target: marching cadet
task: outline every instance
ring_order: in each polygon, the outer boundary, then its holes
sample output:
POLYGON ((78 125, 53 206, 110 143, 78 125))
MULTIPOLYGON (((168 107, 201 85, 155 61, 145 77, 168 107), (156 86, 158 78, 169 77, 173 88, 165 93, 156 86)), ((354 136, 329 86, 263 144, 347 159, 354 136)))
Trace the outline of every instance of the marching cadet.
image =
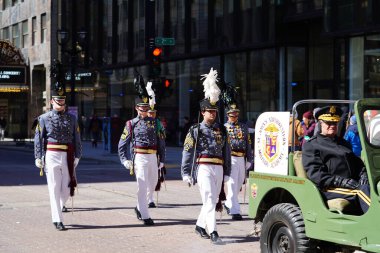
POLYGON ((195 232, 203 238, 211 238, 211 242, 215 244, 221 244, 222 240, 219 237, 216 226, 216 208, 222 211, 221 199, 223 200, 222 192, 223 176, 230 176, 231 164, 230 146, 223 125, 216 122, 218 108, 216 104, 219 98, 220 90, 216 84, 218 71, 211 69, 210 73, 203 75, 205 78, 203 84, 205 88, 205 99, 200 102, 200 109, 203 117, 203 121, 190 127, 189 131, 185 139, 182 159, 181 172, 183 180, 190 185, 198 183, 203 205, 196 223, 195 232), (206 227, 210 234, 206 233, 206 227), (194 160, 197 165, 193 164, 194 160))
POLYGON ((233 220, 242 220, 240 206, 238 196, 240 190, 245 180, 246 172, 251 166, 253 159, 250 136, 246 125, 238 121, 240 111, 237 106, 234 96, 236 91, 234 87, 227 85, 222 97, 226 107, 227 121, 225 125, 230 142, 231 150, 231 172, 230 177, 225 177, 225 181, 227 186, 227 196, 224 205, 227 211, 227 213, 231 215, 233 220))
POLYGON ((365 213, 368 209, 371 203, 369 182, 365 166, 361 159, 354 154, 349 143, 345 140, 337 136, 338 124, 341 118, 342 111, 339 107, 331 106, 325 106, 315 113, 321 128, 321 132, 314 136, 304 144, 302 154, 302 162, 308 177, 320 190, 326 200, 337 198, 343 198, 349 201, 359 213, 365 213))
POLYGON ((44 169, 46 175, 49 193, 52 218, 52 221, 57 230, 61 231, 66 230, 63 221, 62 209, 69 196, 74 196, 74 191, 77 184, 75 170, 81 157, 82 148, 81 143, 80 132, 77 120, 74 115, 68 113, 65 109, 65 93, 64 88, 61 82, 62 78, 60 63, 56 63, 52 68, 52 75, 56 77, 57 81, 54 86, 51 92, 51 100, 52 110, 39 116, 35 132, 34 144, 35 158, 35 165, 41 170, 40 175, 42 176, 44 169))
POLYGON ((158 179, 158 170, 164 166, 165 154, 164 139, 158 131, 158 127, 155 120, 147 115, 149 109, 148 96, 142 76, 137 73, 135 80, 135 86, 142 101, 138 103, 135 108, 138 114, 136 118, 127 121, 119 142, 118 151, 121 162, 126 168, 130 170, 131 175, 135 174, 137 183, 137 205, 135 208, 135 212, 139 220, 143 220, 144 225, 150 226, 155 224, 149 214, 147 200, 147 195, 148 189, 154 189, 158 179))
MULTIPOLYGON (((157 114, 157 110, 155 108, 156 101, 155 96, 155 94, 152 88, 152 82, 147 82, 147 92, 149 96, 149 104, 148 117, 155 119, 157 127, 158 127, 157 132, 158 130, 159 135, 163 140, 162 144, 164 150, 166 149, 165 140, 166 136, 165 134, 165 130, 161 122, 158 118, 156 118, 157 114)), ((155 208, 156 206, 155 202, 154 201, 154 191, 160 191, 161 179, 164 180, 163 176, 161 177, 162 176, 164 172, 165 168, 163 167, 158 170, 156 182, 156 184, 154 180, 155 178, 152 177, 152 183, 148 188, 147 197, 148 203, 148 207, 151 208, 155 208)), ((159 162, 159 157, 158 160, 159 162)))

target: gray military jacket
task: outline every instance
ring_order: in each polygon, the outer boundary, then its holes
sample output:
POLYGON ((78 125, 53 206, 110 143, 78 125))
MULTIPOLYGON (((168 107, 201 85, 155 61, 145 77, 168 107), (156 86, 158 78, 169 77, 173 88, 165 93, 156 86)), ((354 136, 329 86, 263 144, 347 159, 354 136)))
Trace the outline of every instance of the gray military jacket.
POLYGON ((157 150, 157 154, 159 157, 159 162, 164 163, 165 161, 165 136, 164 132, 160 128, 159 121, 155 119, 150 117, 146 117, 142 119, 138 116, 131 120, 127 121, 120 139, 118 146, 119 157, 122 164, 127 160, 133 160, 134 152, 134 147, 155 147, 157 150))
POLYGON ((193 125, 189 130, 184 142, 184 149, 182 154, 182 158, 181 171, 182 177, 187 176, 193 176, 196 180, 196 171, 194 170, 195 174, 191 175, 194 155, 196 156, 195 160, 202 155, 210 156, 215 157, 220 157, 223 159, 223 163, 224 175, 229 176, 231 171, 231 151, 228 137, 225 131, 224 126, 218 123, 215 123, 211 125, 207 125, 205 122, 201 122, 198 129, 198 124, 193 125), (194 153, 194 147, 196 151, 194 153))
POLYGON ((67 112, 59 112, 55 110, 52 110, 48 112, 39 116, 38 119, 38 123, 35 130, 34 145, 35 158, 41 158, 45 156, 46 150, 46 144, 48 143, 69 144, 73 144, 75 157, 80 159, 82 154, 82 147, 81 143, 80 132, 77 120, 75 116, 67 112))

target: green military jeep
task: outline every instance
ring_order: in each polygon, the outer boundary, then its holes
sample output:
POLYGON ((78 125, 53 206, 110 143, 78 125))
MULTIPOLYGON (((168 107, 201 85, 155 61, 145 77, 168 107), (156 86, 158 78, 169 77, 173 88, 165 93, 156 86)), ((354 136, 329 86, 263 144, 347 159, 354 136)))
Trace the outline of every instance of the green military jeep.
POLYGON ((280 252, 352 252, 356 250, 368 252, 380 252, 380 99, 372 99, 346 100, 303 100, 296 103, 293 107, 293 116, 297 111, 297 107, 310 105, 317 106, 324 106, 334 104, 340 106, 347 104, 354 108, 362 147, 361 157, 366 167, 370 185, 371 205, 368 211, 361 215, 348 214, 345 210, 349 207, 349 202, 343 199, 334 199, 326 202, 317 188, 306 176, 301 161, 302 151, 294 151, 294 136, 293 139, 293 147, 289 150, 288 145, 290 112, 266 112, 260 115, 257 121, 255 131, 255 163, 254 170, 249 173, 249 216, 254 219, 255 228, 260 236, 260 242, 261 252, 275 253, 280 252))

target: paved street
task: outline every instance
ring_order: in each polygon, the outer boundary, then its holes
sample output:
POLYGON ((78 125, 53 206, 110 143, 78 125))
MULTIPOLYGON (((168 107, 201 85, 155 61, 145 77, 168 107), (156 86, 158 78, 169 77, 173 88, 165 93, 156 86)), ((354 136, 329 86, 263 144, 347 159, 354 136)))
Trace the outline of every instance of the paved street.
MULTIPOLYGON (((168 172, 166 186, 162 186, 158 199, 158 208, 150 209, 151 215, 157 225, 150 227, 145 227, 136 217, 133 210, 136 204, 136 189, 134 179, 121 165, 116 154, 109 154, 99 145, 97 149, 92 148, 88 142, 84 143, 83 157, 78 168, 78 176, 79 186, 74 202, 73 212, 64 214, 64 223, 69 230, 62 232, 56 231, 51 222, 50 209, 46 181, 45 177, 39 177, 39 171, 34 165, 33 150, 30 142, 23 146, 17 146, 10 142, 0 142, 0 252, 110 252, 259 252, 258 237, 247 237, 253 227, 253 223, 247 216, 248 204, 242 205, 244 221, 232 221, 225 211, 218 223, 218 231, 225 244, 221 245, 212 245, 209 240, 199 238, 194 232, 196 219, 201 207, 201 202, 197 186, 189 188, 180 178, 179 162, 181 158, 181 149, 168 147, 167 164, 168 172)), ((240 198, 243 203, 243 192, 240 198)))

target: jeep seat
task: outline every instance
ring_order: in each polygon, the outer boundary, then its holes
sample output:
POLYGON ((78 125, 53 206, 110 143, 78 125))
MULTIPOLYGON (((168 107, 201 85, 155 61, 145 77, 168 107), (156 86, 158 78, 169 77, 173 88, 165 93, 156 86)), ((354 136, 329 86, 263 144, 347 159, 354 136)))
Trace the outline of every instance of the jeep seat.
MULTIPOLYGON (((302 162, 302 151, 296 151, 294 152, 293 161, 294 167, 296 174, 298 177, 307 178, 307 175, 304 169, 302 162)), ((329 210, 333 211, 338 210, 336 211, 341 212, 351 203, 347 200, 342 198, 335 198, 337 199, 332 199, 327 201, 327 203, 329 210)))

